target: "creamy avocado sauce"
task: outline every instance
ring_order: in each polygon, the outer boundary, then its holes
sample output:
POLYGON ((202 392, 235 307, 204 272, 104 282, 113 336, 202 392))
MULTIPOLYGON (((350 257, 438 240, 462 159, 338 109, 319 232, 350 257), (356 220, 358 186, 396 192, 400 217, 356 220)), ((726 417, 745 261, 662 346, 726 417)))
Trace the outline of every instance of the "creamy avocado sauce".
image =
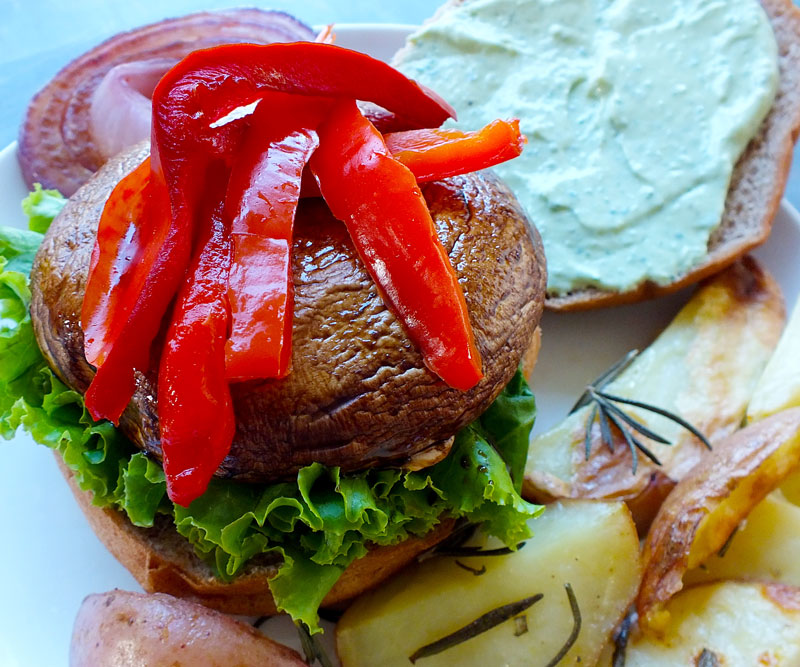
POLYGON ((401 71, 434 89, 457 109, 460 127, 472 130, 496 118, 520 117, 528 142, 522 156, 495 169, 513 189, 543 237, 548 263, 548 293, 559 294, 587 286, 626 291, 647 279, 665 284, 703 260, 711 233, 720 222, 733 166, 773 103, 778 81, 777 48, 770 24, 757 0, 469 0, 416 32, 398 62, 401 71))

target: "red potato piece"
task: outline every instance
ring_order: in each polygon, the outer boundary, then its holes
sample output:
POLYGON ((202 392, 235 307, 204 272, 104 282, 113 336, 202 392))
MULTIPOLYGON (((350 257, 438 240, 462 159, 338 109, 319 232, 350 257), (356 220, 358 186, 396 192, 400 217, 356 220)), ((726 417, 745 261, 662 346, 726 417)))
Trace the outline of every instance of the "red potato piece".
POLYGON ((195 603, 177 599, 165 594, 146 594, 117 590, 88 596, 81 605, 75 621, 70 649, 70 667, 122 667, 138 665, 168 665, 172 667, 300 667, 307 665, 296 652, 268 638, 249 625, 195 603))

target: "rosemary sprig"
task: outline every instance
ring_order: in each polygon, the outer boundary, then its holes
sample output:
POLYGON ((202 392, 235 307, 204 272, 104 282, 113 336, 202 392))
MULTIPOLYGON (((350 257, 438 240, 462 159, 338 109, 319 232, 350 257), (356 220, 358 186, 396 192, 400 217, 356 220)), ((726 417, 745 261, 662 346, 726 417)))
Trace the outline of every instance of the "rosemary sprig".
MULTIPOLYGON (((510 603, 489 611, 470 623, 456 631, 420 648, 409 657, 410 663, 415 663, 418 659, 431 656, 442 652, 489 630, 510 619, 515 619, 515 636, 520 636, 528 631, 527 615, 521 614, 545 596, 540 593, 515 602, 510 603)), ((566 583, 565 588, 573 617, 573 626, 569 636, 560 650, 548 663, 546 667, 554 667, 560 663, 575 643, 579 635, 582 623, 581 613, 571 583, 566 583)))
POLYGON ((584 448, 586 461, 590 458, 592 438, 591 433, 594 422, 599 421, 601 440, 614 454, 614 441, 612 433, 612 426, 618 430, 631 453, 632 461, 632 474, 636 473, 638 465, 638 454, 641 453, 657 465, 661 465, 659 459, 642 441, 636 434, 662 444, 668 445, 673 444, 618 406, 619 404, 628 405, 662 416, 674 422, 694 435, 710 450, 711 445, 701 432, 678 415, 657 406, 607 393, 603 389, 629 367, 638 354, 638 350, 632 350, 587 386, 584 392, 570 411, 570 414, 585 406, 593 405, 585 428, 584 448))
POLYGON ((472 557, 495 556, 508 555, 521 548, 527 543, 519 542, 514 549, 507 547, 503 547, 491 549, 485 549, 479 546, 465 546, 436 550, 436 556, 463 558, 472 557))
POLYGON ((612 667, 625 667, 627 645, 629 640, 631 629, 637 618, 635 608, 633 608, 628 613, 623 620, 618 630, 614 636, 614 649, 612 661, 612 667))
POLYGON ((570 583, 566 583, 565 588, 573 617, 573 627, 571 632, 565 643, 553 659, 548 663, 546 667, 554 667, 559 664, 569 651, 577 640, 582 624, 582 619, 581 614, 576 597, 570 583))
POLYGON ((333 664, 322 645, 315 636, 310 633, 308 627, 302 622, 295 623, 304 653, 306 663, 313 666, 318 660, 320 667, 333 667, 333 664))
MULTIPOLYGON (((622 358, 616 362, 593 381, 590 385, 596 389, 601 389, 610 382, 617 378, 621 373, 629 367, 638 354, 638 350, 635 349, 630 351, 622 358)), ((591 403, 591 398, 588 394, 588 392, 584 392, 570 411, 570 414, 591 403)))
POLYGON ((521 600, 507 604, 487 612, 462 628, 438 640, 419 648, 409 657, 410 663, 415 663, 418 659, 431 656, 442 652, 474 637, 506 621, 519 615, 541 599, 544 595, 540 593, 521 600))
POLYGON ((684 420, 678 415, 653 405, 629 399, 611 395, 603 394, 607 399, 617 402, 622 403, 641 408, 665 417, 678 424, 690 432, 702 442, 708 450, 712 450, 711 444, 701 432, 688 422, 684 420))
POLYGON ((457 550, 469 540, 474 534, 478 527, 478 524, 469 522, 465 520, 458 521, 451 533, 443 541, 419 555, 416 561, 421 562, 430 558, 438 555, 443 551, 457 550))
POLYGON ((704 647, 696 661, 697 667, 720 667, 720 661, 716 653, 704 647))
POLYGON ((475 568, 459 561, 460 560, 454 560, 455 564, 459 567, 465 570, 470 572, 476 576, 480 576, 486 573, 487 569, 486 565, 484 565, 480 568, 475 568))
POLYGON ((717 553, 717 557, 723 558, 726 554, 731 545, 733 539, 739 531, 740 526, 736 526, 733 530, 717 553))

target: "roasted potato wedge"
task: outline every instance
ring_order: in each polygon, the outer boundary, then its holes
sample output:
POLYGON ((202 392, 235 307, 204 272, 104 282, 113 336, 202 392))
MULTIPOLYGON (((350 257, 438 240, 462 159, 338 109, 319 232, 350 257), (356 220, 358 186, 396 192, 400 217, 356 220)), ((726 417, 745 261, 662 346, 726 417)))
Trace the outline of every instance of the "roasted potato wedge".
POLYGON ((780 488, 781 493, 785 499, 794 504, 800 506, 800 471, 795 471, 785 479, 780 488))
POLYGON ((296 652, 268 638, 247 624, 196 603, 157 593, 151 594, 115 590, 107 593, 91 595, 85 599, 76 617, 70 649, 70 666, 75 667, 158 665, 204 667, 221 667, 227 665, 242 667, 303 667, 307 665, 296 652))
POLYGON ((663 504, 648 534, 643 551, 644 576, 637 600, 640 626, 649 631, 663 632, 669 624, 669 613, 663 605, 683 587, 682 579, 685 572, 703 563, 723 546, 736 527, 763 498, 779 484, 800 461, 800 407, 782 412, 749 426, 719 443, 675 488, 663 504))
POLYGON ((687 586, 697 583, 728 579, 774 581, 800 587, 800 508, 789 502, 779 493, 772 493, 759 503, 750 513, 731 537, 727 545, 719 553, 711 555, 701 566, 688 571, 682 579, 687 586))
MULTIPOLYGON (((751 258, 745 258, 703 285, 658 338, 619 378, 605 388, 608 393, 650 403, 682 416, 715 443, 738 429, 757 382, 778 340, 784 323, 783 300, 777 283, 751 258)), ((600 425, 595 421, 591 434, 591 457, 585 459, 585 437, 589 406, 570 415, 560 425, 532 440, 527 464, 524 493, 528 499, 543 503, 562 497, 621 499, 628 501, 640 528, 646 528, 671 487, 699 462, 706 450, 697 438, 663 417, 628 407, 625 411, 675 444, 669 446, 642 438, 663 464, 659 469, 641 456, 636 474, 632 474, 632 458, 619 432, 613 431, 616 444, 613 454, 602 442, 600 425)))
POLYGON ((747 409, 747 422, 757 421, 782 410, 800 406, 800 300, 795 305, 790 319, 771 358, 768 362, 757 384, 747 409))
MULTIPOLYGON (((701 585, 684 591, 670 600, 667 607, 671 619, 662 638, 635 634, 630 637, 625 653, 625 667, 717 666, 721 667, 756 666, 791 666, 800 664, 800 589, 780 584, 743 583, 728 581, 723 583, 701 585)), ((613 650, 608 646, 597 667, 611 667, 613 650)))
MULTIPOLYGON (((344 667, 409 666, 409 657, 420 648, 459 629, 492 610, 541 592, 544 598, 522 613, 526 621, 511 619, 442 652, 419 660, 426 667, 458 665, 464 667, 494 665, 546 665, 565 643, 573 627, 573 617, 564 587, 568 582, 574 590, 582 619, 580 633, 562 664, 595 664, 603 645, 631 602, 640 579, 639 546, 634 524, 623 502, 568 501, 551 505, 533 524, 536 535, 517 551, 508 555, 430 558, 396 577, 383 587, 358 599, 346 612, 336 628, 337 649, 344 667)), ((491 548, 498 545, 481 537, 477 543, 491 548)))

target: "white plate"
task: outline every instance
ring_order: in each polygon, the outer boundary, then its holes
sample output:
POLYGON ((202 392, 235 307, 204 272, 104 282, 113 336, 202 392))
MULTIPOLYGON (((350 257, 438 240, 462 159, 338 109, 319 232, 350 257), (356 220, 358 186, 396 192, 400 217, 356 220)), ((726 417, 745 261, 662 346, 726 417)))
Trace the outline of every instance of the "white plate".
MULTIPOLYGON (((2 445, 3 464, 0 470, 0 528, 3 547, 0 551, 0 662, 3 667, 65 666, 72 624, 80 603, 87 594, 116 588, 141 590, 136 582, 110 555, 89 528, 56 467, 51 453, 46 448, 35 445, 25 433, 2 445)), ((586 313, 558 315, 549 313, 543 318, 543 346, 533 381, 539 407, 537 433, 561 420, 585 384, 631 348, 646 346, 668 322, 686 299, 688 290, 673 296, 642 304, 586 313)), ((777 216, 771 238, 756 254, 781 283, 789 307, 794 304, 800 291, 800 215, 785 201, 777 216)), ((387 59, 402 44, 409 26, 365 25, 337 25, 338 43, 387 59)), ((14 144, 0 152, 0 224, 25 226, 19 203, 27 192, 17 166, 14 144)))

